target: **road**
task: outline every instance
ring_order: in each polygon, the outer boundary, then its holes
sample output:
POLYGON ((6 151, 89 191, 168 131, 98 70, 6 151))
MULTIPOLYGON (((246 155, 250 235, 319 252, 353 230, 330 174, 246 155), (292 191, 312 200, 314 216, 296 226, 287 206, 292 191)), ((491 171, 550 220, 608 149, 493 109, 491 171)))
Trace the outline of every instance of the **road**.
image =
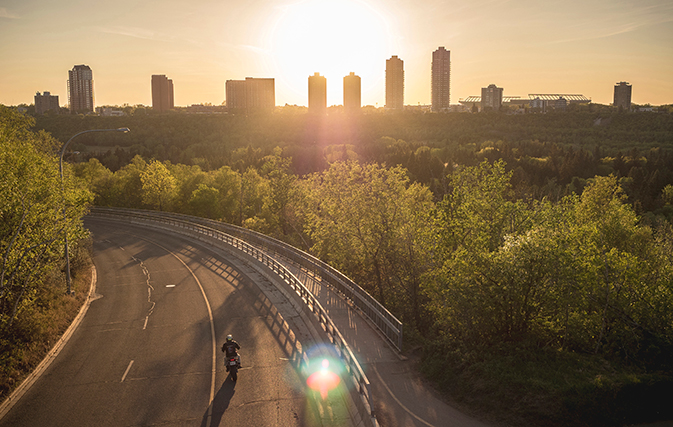
POLYGON ((331 288, 322 284, 320 279, 286 260, 282 261, 313 294, 320 302, 355 353, 371 383, 374 405, 380 427, 489 427, 495 423, 480 419, 477 414, 469 414, 464 409, 446 402, 421 375, 415 368, 413 361, 403 357, 389 345, 375 327, 331 288))
POLYGON ((255 282, 257 278, 252 270, 247 271, 208 250, 173 236, 102 220, 88 219, 86 223, 94 237, 94 260, 98 273, 95 298, 82 322, 53 363, 0 422, 0 426, 220 426, 314 426, 321 421, 304 383, 292 365, 294 333, 279 326, 279 316, 255 282), (224 371, 220 347, 229 332, 240 342, 243 367, 235 384, 224 371))

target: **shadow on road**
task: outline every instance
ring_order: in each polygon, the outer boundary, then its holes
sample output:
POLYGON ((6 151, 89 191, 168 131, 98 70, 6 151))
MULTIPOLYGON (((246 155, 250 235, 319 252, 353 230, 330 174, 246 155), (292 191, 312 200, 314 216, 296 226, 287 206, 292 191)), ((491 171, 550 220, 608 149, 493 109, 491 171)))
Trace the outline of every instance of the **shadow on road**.
POLYGON ((232 381, 228 378, 222 384, 219 390, 216 394, 212 403, 212 417, 209 425, 208 422, 208 414, 211 408, 207 408, 206 412, 203 417, 201 425, 203 427, 211 427, 220 425, 222 418, 230 403, 235 393, 235 387, 236 383, 232 381))

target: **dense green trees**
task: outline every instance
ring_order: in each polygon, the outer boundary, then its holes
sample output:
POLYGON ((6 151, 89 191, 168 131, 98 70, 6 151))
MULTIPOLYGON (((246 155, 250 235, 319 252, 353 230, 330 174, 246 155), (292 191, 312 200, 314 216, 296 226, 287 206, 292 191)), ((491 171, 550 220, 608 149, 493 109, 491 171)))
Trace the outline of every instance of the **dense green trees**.
POLYGON ((469 347, 502 341, 535 341, 538 345, 584 352, 608 354, 638 361, 645 352, 653 357, 663 343, 670 349, 673 336, 673 316, 660 310, 673 304, 673 282, 670 275, 671 265, 669 261, 670 226, 662 226, 654 232, 649 226, 641 225, 614 176, 593 178, 581 196, 567 196, 558 203, 544 201, 526 203, 511 199, 509 176, 502 163, 483 163, 477 167, 466 168, 451 176, 452 191, 438 206, 437 227, 441 237, 438 247, 443 260, 441 269, 434 272, 428 290, 430 302, 439 330, 449 342, 469 347))
POLYGON ((70 167, 65 167, 63 187, 60 179, 57 153, 59 144, 46 134, 31 132, 32 120, 0 105, 0 209, 0 330, 3 342, 10 335, 13 323, 26 310, 30 309, 39 296, 47 278, 57 273, 63 259, 64 237, 66 232, 71 242, 75 242, 86 234, 80 221, 93 197, 70 172, 70 167))
POLYGON ((117 206, 164 208, 239 224, 286 240, 315 254, 354 279, 409 325, 439 334, 446 341, 468 347, 503 341, 534 342, 541 346, 639 359, 645 354, 657 359, 656 352, 671 345, 673 318, 665 309, 673 304, 671 229, 661 217, 648 225, 639 219, 616 176, 589 178, 581 193, 550 199, 521 198, 512 184, 515 173, 502 161, 459 167, 446 177, 444 199, 435 203, 428 187, 411 181, 405 168, 338 160, 325 170, 300 178, 290 173, 290 161, 278 150, 261 159, 259 169, 250 167, 241 174, 227 167, 207 172, 198 167, 152 161, 148 164, 138 157, 115 173, 105 172, 95 160, 75 166, 79 177, 88 178, 99 203, 117 206), (150 187, 150 180, 158 175, 156 187, 150 187), (131 201, 128 194, 143 195, 131 201))
POLYGON ((408 321, 418 325, 423 324, 422 313, 421 276, 429 266, 429 253, 423 238, 432 205, 432 195, 426 187, 410 183, 405 171, 399 167, 387 169, 375 164, 363 165, 353 161, 333 163, 327 171, 311 176, 304 184, 305 203, 302 210, 308 237, 313 243, 312 251, 319 257, 327 261, 351 277, 379 300, 408 321))
POLYGON ((62 141, 81 129, 128 126, 133 130, 121 140, 112 134, 85 134, 75 142, 73 148, 95 157, 113 173, 126 165, 136 156, 174 164, 197 165, 206 173, 227 166, 241 174, 250 167, 259 170, 266 156, 273 156, 277 146, 283 158, 290 159, 289 172, 300 177, 327 169, 330 162, 351 160, 405 167, 412 181, 424 184, 432 190, 436 200, 441 200, 446 192, 445 177, 454 165, 476 166, 483 160, 505 160, 508 170, 515 171, 512 182, 515 191, 538 198, 547 197, 557 199, 574 191, 580 193, 586 180, 596 175, 606 176, 613 173, 620 178, 627 195, 639 214, 662 208, 661 189, 673 183, 673 114, 621 114, 596 106, 592 109, 563 113, 515 115, 458 113, 454 114, 393 114, 377 113, 352 116, 336 113, 322 119, 289 112, 263 116, 165 114, 134 114, 126 117, 42 116, 37 118, 37 128, 47 130, 62 141))

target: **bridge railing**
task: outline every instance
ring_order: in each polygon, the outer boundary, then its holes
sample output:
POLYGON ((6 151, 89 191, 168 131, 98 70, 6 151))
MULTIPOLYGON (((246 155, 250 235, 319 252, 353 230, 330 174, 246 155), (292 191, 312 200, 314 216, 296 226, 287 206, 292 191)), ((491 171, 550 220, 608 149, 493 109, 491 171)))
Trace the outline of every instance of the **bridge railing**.
MULTIPOLYGON (((219 241, 244 253, 270 268, 304 302, 304 309, 311 313, 324 331, 345 365, 361 399, 354 399, 362 418, 363 423, 369 427, 377 427, 378 425, 373 408, 370 383, 361 366, 347 343, 331 319, 328 313, 314 296, 287 268, 263 250, 239 238, 209 226, 191 221, 194 217, 178 216, 147 211, 107 208, 94 208, 91 214, 95 217, 106 217, 128 223, 154 227, 190 236, 211 244, 215 241, 219 241)), ((302 363, 306 365, 307 357, 302 357, 302 363)), ((302 370, 308 366, 300 366, 302 370)))
POLYGON ((315 257, 288 244, 255 231, 209 219, 180 214, 153 211, 115 208, 95 208, 92 212, 99 212, 112 211, 118 214, 125 212, 131 215, 144 215, 151 217, 171 218, 192 223, 201 224, 239 238, 270 253, 275 253, 287 259, 321 278, 321 283, 325 283, 334 289, 369 319, 398 351, 402 350, 403 334, 403 324, 381 304, 367 292, 349 278, 328 264, 315 257))

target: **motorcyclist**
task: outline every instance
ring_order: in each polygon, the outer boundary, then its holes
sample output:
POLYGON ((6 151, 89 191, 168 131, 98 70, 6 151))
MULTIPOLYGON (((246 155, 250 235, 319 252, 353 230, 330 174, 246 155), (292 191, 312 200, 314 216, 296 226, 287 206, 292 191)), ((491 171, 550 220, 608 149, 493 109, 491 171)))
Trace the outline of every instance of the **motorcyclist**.
MULTIPOLYGON (((241 366, 240 357, 237 352, 240 348, 240 346, 233 338, 231 334, 226 336, 226 340, 222 347, 222 350, 225 354, 225 365, 227 360, 231 357, 236 357, 238 366, 239 369, 241 366)), ((229 371, 229 367, 227 363, 226 370, 229 371)))

